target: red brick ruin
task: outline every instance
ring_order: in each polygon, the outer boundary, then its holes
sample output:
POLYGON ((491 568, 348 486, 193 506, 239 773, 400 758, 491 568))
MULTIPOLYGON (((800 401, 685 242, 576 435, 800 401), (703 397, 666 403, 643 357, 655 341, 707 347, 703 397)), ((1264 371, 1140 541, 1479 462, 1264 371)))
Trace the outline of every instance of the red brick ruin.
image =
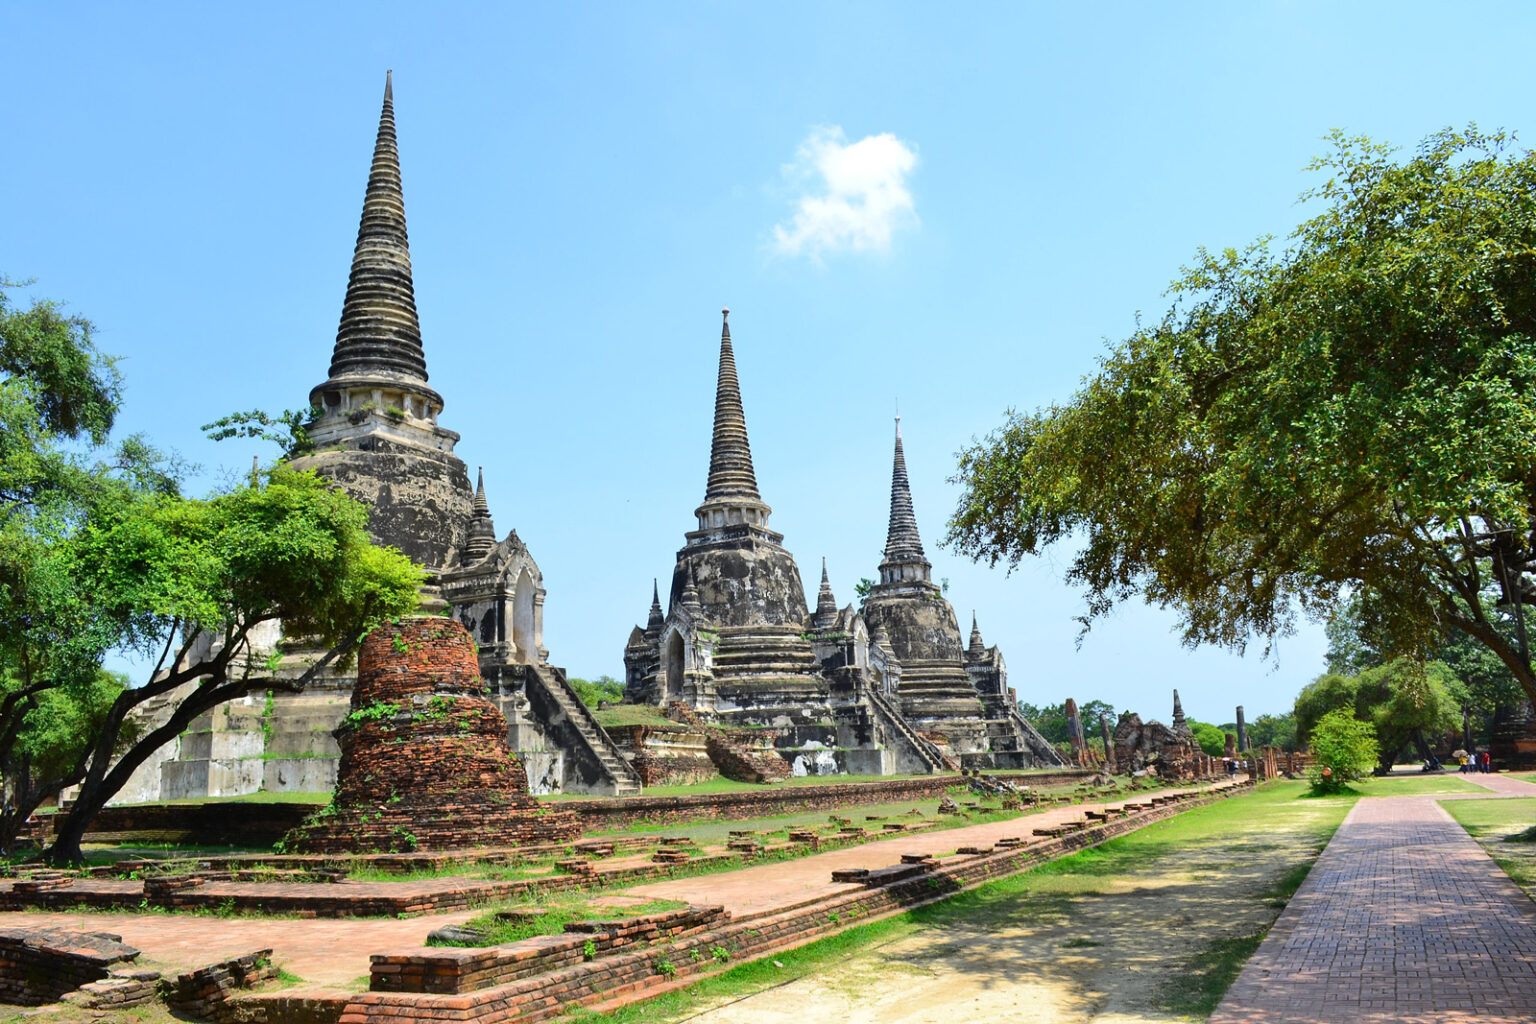
POLYGON ((288 846, 298 852, 355 853, 522 845, 565 841, 582 833, 577 818, 568 812, 551 812, 529 795, 525 769, 507 748, 505 717, 486 697, 474 640, 457 620, 438 617, 415 617, 375 628, 363 641, 350 713, 335 732, 341 751, 336 792, 331 805, 288 835, 288 846))

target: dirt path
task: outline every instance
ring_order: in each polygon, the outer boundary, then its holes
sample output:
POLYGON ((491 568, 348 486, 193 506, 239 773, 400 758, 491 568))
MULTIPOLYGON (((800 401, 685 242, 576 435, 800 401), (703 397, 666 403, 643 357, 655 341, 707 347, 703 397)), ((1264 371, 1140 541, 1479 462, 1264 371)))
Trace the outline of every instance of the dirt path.
POLYGON ((88 912, 56 913, 28 912, 0 913, 0 925, 17 924, 24 927, 54 927, 72 931, 104 932, 120 936, 125 943, 142 950, 145 965, 183 970, 271 947, 277 964, 317 989, 365 989, 370 954, 384 949, 424 944, 429 930, 466 921, 480 911, 467 911, 407 919, 284 919, 222 918, 201 915, 88 912))
POLYGON ((1170 842, 1142 869, 1071 875, 1037 872, 1028 877, 1028 891, 991 898, 965 920, 945 920, 858 955, 828 970, 687 1018, 697 1024, 799 1024, 806 1019, 847 1021, 856 1024, 955 1024, 962 1021, 1001 1020, 1023 1024, 1114 1023, 1184 1020, 1180 982, 1198 970, 1211 944, 1250 942, 1275 918, 1278 908, 1266 895, 1278 879, 1314 856, 1328 808, 1312 802, 1295 801, 1229 830, 1217 843, 1170 842))

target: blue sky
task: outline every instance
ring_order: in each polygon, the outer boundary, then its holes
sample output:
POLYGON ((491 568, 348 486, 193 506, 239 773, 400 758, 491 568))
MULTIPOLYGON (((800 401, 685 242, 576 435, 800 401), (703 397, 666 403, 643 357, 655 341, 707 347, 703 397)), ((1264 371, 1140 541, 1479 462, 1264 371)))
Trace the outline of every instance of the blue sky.
POLYGON ((8 4, 0 14, 8 143, 0 168, 0 272, 91 317, 128 378, 125 429, 142 431, 202 466, 194 492, 226 483, 259 449, 204 440, 198 426, 233 410, 296 408, 325 376, 349 267, 386 68, 392 68, 417 298, 431 378, 469 466, 483 465, 498 530, 518 529, 546 574, 546 646, 575 675, 621 674, 625 636, 646 614, 652 576, 666 578, 705 485, 720 307, 728 305, 760 487, 812 593, 823 554, 841 602, 876 566, 885 536, 893 408, 899 399, 916 510, 930 556, 966 626, 973 607, 1025 700, 1099 699, 1165 718, 1173 686, 1200 720, 1281 711, 1322 666, 1321 628, 1306 624, 1268 660, 1180 648, 1168 613, 1129 605, 1077 643, 1081 596, 1061 583, 1065 550, 1005 576, 937 548, 955 500, 954 452, 999 424, 1005 411, 1067 399, 1107 344, 1165 306, 1164 288, 1195 250, 1286 234, 1302 215, 1294 197, 1315 180, 1302 170, 1334 127, 1407 147, 1444 125, 1526 128, 1536 87, 1531 51, 1536 7, 1517 3, 901 4, 8 4))

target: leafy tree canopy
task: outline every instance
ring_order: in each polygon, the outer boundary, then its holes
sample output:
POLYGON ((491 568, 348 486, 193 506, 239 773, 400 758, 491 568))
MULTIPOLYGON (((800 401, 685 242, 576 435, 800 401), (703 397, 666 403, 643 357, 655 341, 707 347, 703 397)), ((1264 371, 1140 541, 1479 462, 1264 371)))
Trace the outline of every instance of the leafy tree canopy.
POLYGON ((1178 611, 1184 642, 1243 649, 1251 638, 1285 635, 1299 610, 1324 618, 1346 591, 1371 595, 1383 653, 1425 655, 1452 626, 1491 650, 1532 696, 1536 686, 1522 632, 1513 642, 1490 622, 1482 597, 1489 588, 1518 613, 1536 592, 1530 577, 1536 504, 1536 157, 1476 129, 1432 135, 1410 158, 1397 161, 1385 147, 1335 134, 1332 151, 1311 166, 1327 179, 1302 197, 1316 212, 1277 253, 1266 238, 1242 250, 1202 251, 1173 286, 1170 311, 1116 345, 1070 402, 1029 414, 1010 414, 1003 428, 961 454, 958 480, 965 488, 946 540, 973 558, 1012 565, 1059 542, 1081 543, 1066 575, 1087 592, 1084 626, 1132 594, 1178 611))
MULTIPOLYGON (((1067 721, 1065 702, 1042 707, 1021 701, 1019 705, 1020 714, 1031 723, 1044 738, 1054 744, 1069 743, 1069 731, 1067 721)), ((1079 707, 1079 716, 1082 722, 1085 740, 1099 735, 1099 720, 1101 715, 1109 717, 1112 729, 1117 719, 1112 706, 1104 701, 1094 699, 1084 702, 1079 707)))
POLYGON ((1296 725, 1294 713, 1286 713, 1282 715, 1261 714, 1247 725, 1250 743, 1255 749, 1273 746, 1289 751, 1295 751, 1297 747, 1296 725))
POLYGON ((1466 700, 1464 684, 1441 662, 1420 663, 1408 658, 1399 658, 1351 676, 1334 673, 1325 674, 1303 689, 1296 699, 1295 712, 1298 736, 1310 742, 1320 720, 1336 711, 1344 711, 1371 726, 1384 767, 1388 769, 1402 751, 1411 745, 1426 757, 1435 740, 1460 726, 1460 709, 1466 700))
POLYGON ((1186 723, 1193 732, 1197 742, 1204 753, 1210 756, 1222 756, 1225 751, 1225 740, 1226 732, 1219 726, 1191 719, 1186 719, 1186 723))

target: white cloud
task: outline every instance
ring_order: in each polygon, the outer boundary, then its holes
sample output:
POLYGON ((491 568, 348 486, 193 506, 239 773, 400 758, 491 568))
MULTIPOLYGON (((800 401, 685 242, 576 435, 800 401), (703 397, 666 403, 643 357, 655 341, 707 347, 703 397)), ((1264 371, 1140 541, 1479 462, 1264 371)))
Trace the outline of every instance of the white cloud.
POLYGON ((795 202, 795 214, 788 223, 774 226, 774 248, 782 254, 795 255, 842 251, 888 251, 896 228, 916 223, 913 199, 906 180, 917 161, 916 149, 889 133, 868 136, 850 144, 839 126, 815 128, 798 149, 795 161, 783 168, 786 178, 801 185, 805 191, 795 202))

